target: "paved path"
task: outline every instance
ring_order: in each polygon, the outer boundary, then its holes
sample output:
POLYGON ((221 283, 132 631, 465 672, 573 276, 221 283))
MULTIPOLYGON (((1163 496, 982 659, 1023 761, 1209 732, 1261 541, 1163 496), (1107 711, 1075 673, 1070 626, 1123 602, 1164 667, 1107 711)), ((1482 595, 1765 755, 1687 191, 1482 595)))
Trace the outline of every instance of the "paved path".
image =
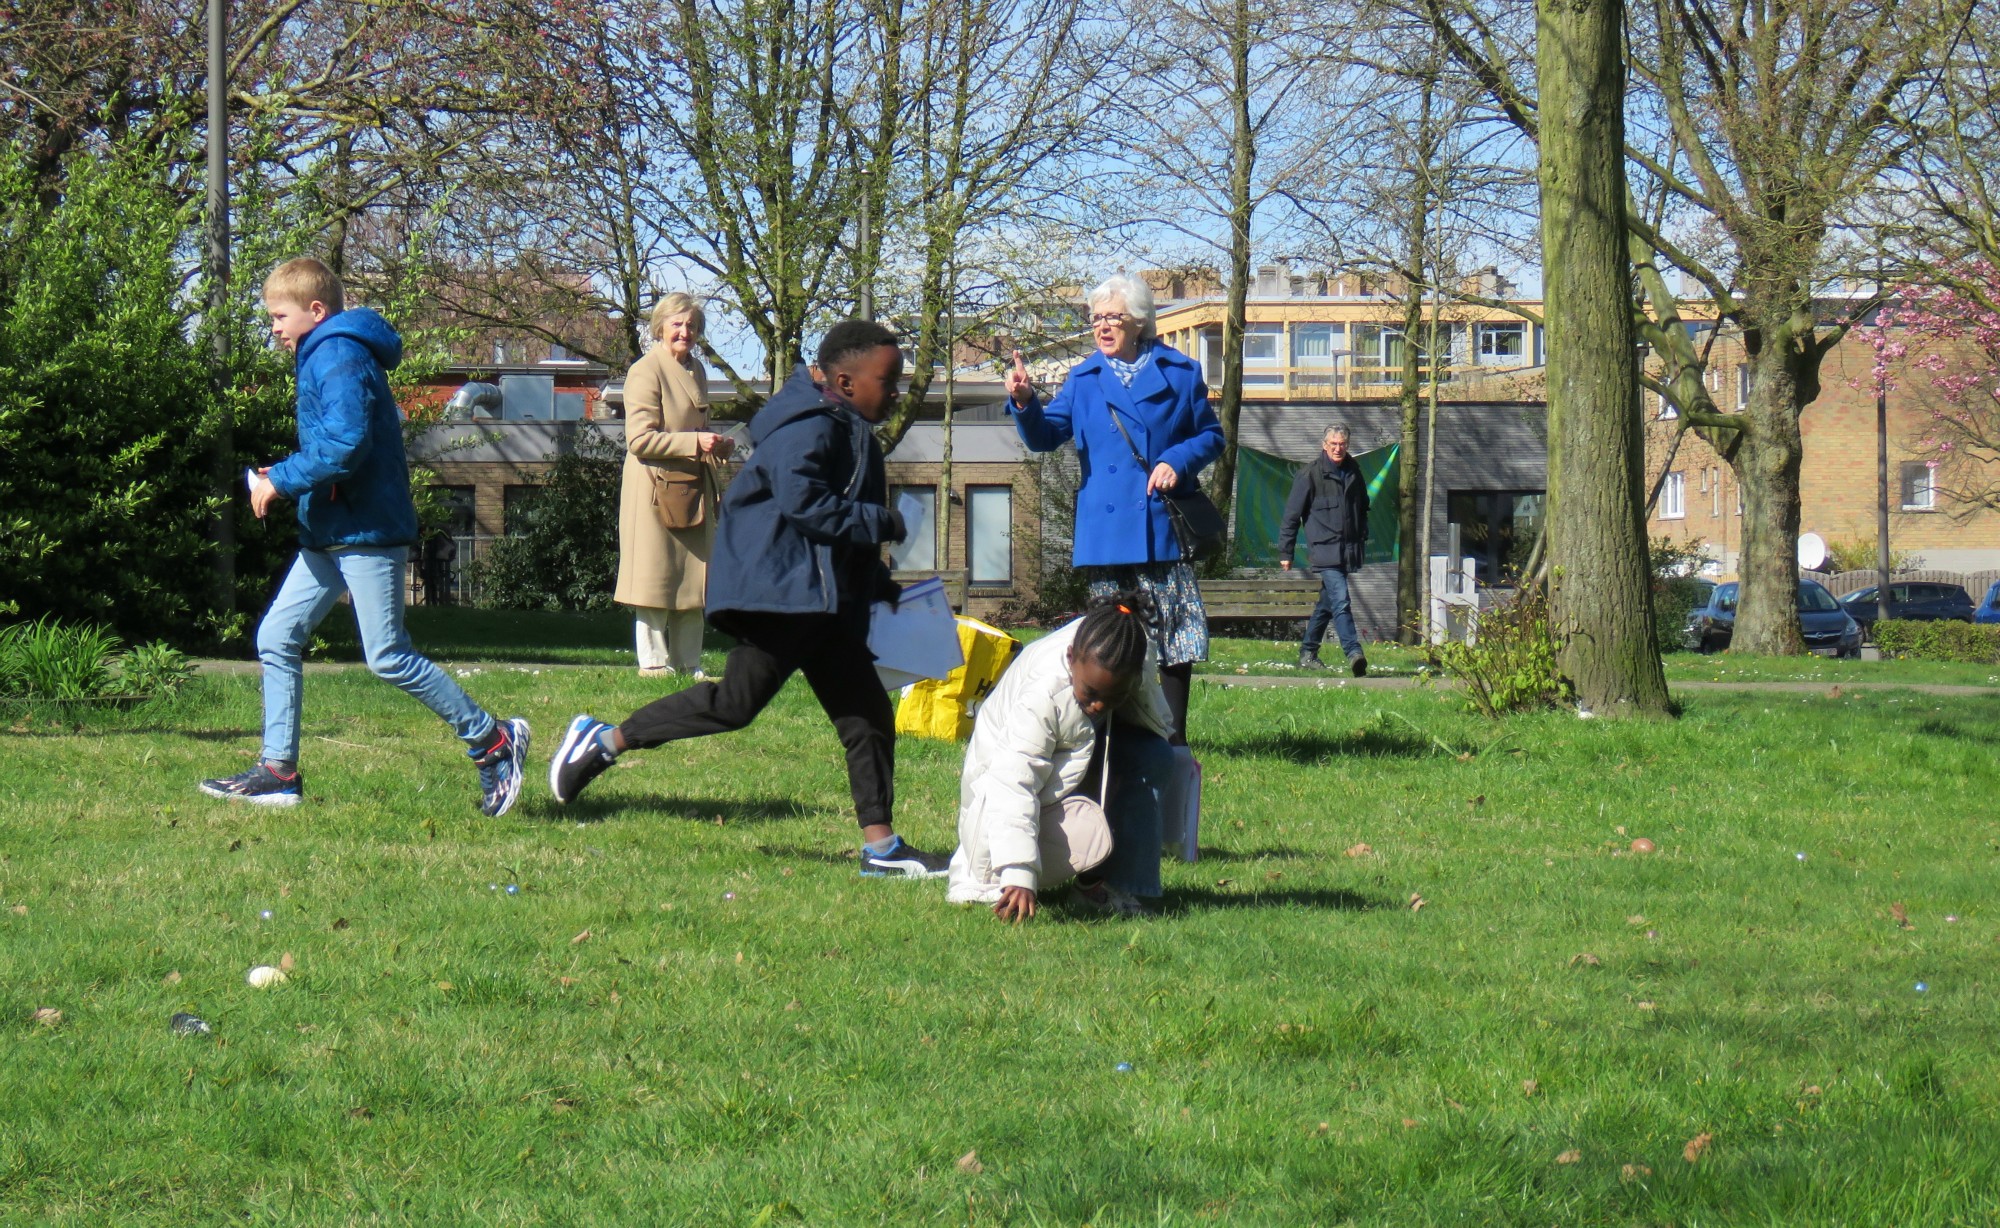
MULTIPOLYGON (((1864 691, 1908 691, 1939 696, 2000 694, 2000 686, 1877 681, 1746 680, 1742 681, 1669 680, 1672 690, 1827 694, 1838 689, 1841 694, 1864 691)), ((1376 690, 1404 690, 1419 685, 1419 679, 1406 675, 1353 678, 1213 673, 1198 673, 1194 678, 1211 684, 1256 689, 1300 688, 1376 690)), ((490 673, 529 673, 628 668, 601 664, 487 662, 471 663, 442 662, 448 670, 473 669, 490 673)), ((196 663, 199 672, 228 675, 254 674, 261 668, 255 661, 227 660, 204 660, 196 663)), ((312 662, 305 665, 307 673, 325 673, 364 668, 356 662, 312 662)), ((1456 686, 1450 679, 1438 679, 1431 685, 1456 686)))

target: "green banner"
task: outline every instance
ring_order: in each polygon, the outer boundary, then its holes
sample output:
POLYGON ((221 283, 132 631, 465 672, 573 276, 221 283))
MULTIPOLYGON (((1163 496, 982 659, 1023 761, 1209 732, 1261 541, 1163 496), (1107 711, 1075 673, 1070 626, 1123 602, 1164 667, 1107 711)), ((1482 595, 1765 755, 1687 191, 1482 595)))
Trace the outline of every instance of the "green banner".
MULTIPOLYGON (((1241 566, 1276 566, 1277 546, 1284 510, 1294 479, 1305 464, 1246 448, 1239 448, 1235 507, 1237 554, 1241 566)), ((1364 560, 1370 563, 1395 561, 1398 557, 1399 443, 1353 456, 1367 484, 1370 503, 1369 537, 1364 560)), ((1293 559, 1295 566, 1306 566, 1306 541, 1302 526, 1293 559)))

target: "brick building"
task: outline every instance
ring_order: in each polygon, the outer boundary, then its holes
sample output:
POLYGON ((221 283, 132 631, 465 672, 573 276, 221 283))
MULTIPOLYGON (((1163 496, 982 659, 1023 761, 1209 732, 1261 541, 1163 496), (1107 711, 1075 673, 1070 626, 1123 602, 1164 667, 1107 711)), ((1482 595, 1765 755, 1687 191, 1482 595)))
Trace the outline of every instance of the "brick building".
MULTIPOLYGON (((1801 532, 1817 534, 1831 545, 1865 544, 1872 560, 1877 535, 1878 467, 1876 400, 1868 379, 1875 353, 1862 337, 1850 332, 1825 359, 1820 397, 1802 415, 1801 532)), ((1942 400, 1924 373, 1903 362, 1893 372, 1896 385, 1887 395, 1890 542, 1893 554, 1918 556, 1925 568, 1971 573, 2000 566, 2000 517, 1955 501, 1935 481, 1918 445, 1942 400)), ((1679 428, 1677 408, 1656 394, 1646 394, 1646 471, 1649 489, 1666 474, 1648 521, 1648 535, 1704 547, 1716 575, 1736 573, 1742 544, 1742 512, 1737 480, 1731 468, 1693 430, 1680 435, 1679 447, 1668 457, 1679 428)), ((1740 336, 1718 336, 1710 356, 1708 391, 1722 412, 1740 412, 1750 389, 1740 336)))

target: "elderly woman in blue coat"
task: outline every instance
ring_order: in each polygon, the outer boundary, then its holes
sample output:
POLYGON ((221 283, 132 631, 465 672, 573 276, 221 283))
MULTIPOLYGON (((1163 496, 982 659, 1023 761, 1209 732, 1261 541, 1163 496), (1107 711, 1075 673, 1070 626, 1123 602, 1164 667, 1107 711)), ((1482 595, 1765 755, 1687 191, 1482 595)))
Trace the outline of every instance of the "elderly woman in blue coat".
POLYGON ((1176 724, 1175 742, 1184 745, 1192 664, 1207 658, 1207 623, 1192 564, 1184 560, 1161 492, 1189 488, 1224 449, 1224 439, 1197 362, 1157 340, 1153 296, 1144 281, 1118 274, 1092 290, 1086 299, 1096 352, 1074 366, 1052 401, 1042 402, 1018 353, 1006 380, 1014 423, 1028 449, 1045 453, 1073 441, 1080 464, 1081 483, 1076 506, 1073 563, 1088 578, 1093 597, 1137 587, 1150 595, 1158 613, 1156 636, 1163 688, 1176 724))

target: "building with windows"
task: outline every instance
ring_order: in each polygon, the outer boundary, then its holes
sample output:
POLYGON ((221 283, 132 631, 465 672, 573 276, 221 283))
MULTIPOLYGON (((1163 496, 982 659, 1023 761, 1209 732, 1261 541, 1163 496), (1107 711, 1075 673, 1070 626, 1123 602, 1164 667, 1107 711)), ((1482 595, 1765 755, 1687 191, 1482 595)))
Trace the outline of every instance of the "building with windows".
MULTIPOLYGON (((1833 546, 1863 547, 1872 560, 1877 539, 1878 449, 1876 399, 1870 379, 1875 351, 1858 332, 1849 332, 1825 359, 1820 396, 1802 414, 1801 532, 1816 534, 1833 546)), ((1918 556, 1925 568, 1972 573, 2000 567, 2000 517, 1954 495, 1933 465, 1935 450, 1924 447, 1944 403, 1928 372, 1906 358, 1892 365, 1893 388, 1884 397, 1887 421, 1890 541, 1893 554, 1918 556)), ((1668 396, 1645 393, 1647 486, 1660 492, 1648 514, 1648 535, 1703 548, 1713 574, 1732 575, 1738 571, 1742 542, 1742 497, 1734 470, 1697 432, 1680 430, 1679 409, 1668 396)), ((1720 412, 1741 412, 1749 401, 1751 376, 1740 334, 1728 330, 1714 338, 1705 386, 1720 412)))

